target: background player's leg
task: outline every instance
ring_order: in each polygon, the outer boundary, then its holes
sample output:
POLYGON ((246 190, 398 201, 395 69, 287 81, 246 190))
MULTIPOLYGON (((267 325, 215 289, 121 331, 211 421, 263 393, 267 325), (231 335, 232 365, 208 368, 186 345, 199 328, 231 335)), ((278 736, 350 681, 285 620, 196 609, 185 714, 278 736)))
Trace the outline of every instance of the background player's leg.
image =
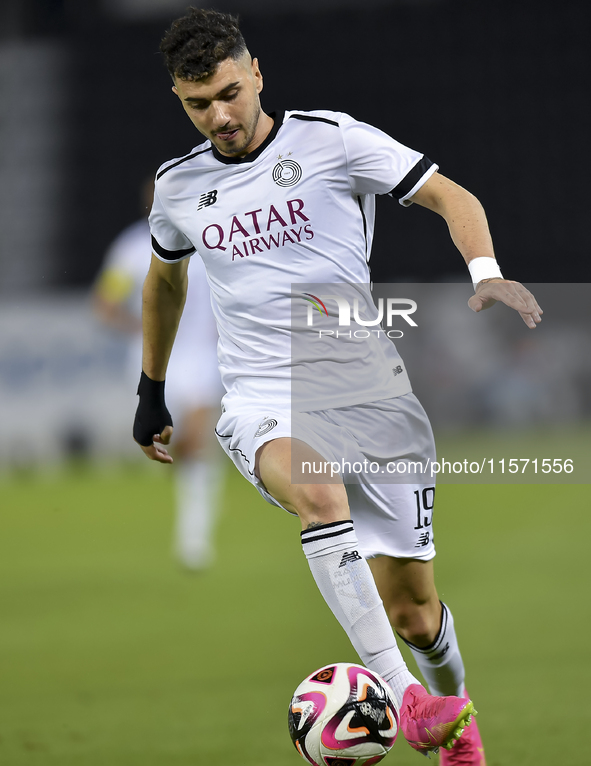
POLYGON ((213 537, 220 485, 221 464, 217 452, 219 448, 213 437, 213 414, 211 408, 199 408, 190 411, 182 418, 179 436, 174 451, 176 464, 175 481, 177 504, 174 537, 174 545, 176 556, 183 565, 192 569, 201 569, 210 565, 214 557, 213 537))
POLYGON ((363 662, 389 682, 400 707, 405 689, 417 681, 409 672, 399 650, 368 564, 357 552, 357 539, 350 516, 345 488, 338 476, 327 484, 291 484, 291 462, 297 451, 297 458, 316 462, 323 461, 323 457, 303 442, 286 438, 279 438, 264 445, 257 453, 257 474, 267 490, 284 507, 299 514, 302 524, 302 545, 315 581, 329 607, 346 632, 363 662))
POLYGON ((392 625, 409 647, 427 683, 432 694, 464 696, 464 667, 455 633, 453 618, 448 608, 439 601, 434 581, 433 561, 421 561, 409 559, 399 559, 383 556, 368 561, 392 625))

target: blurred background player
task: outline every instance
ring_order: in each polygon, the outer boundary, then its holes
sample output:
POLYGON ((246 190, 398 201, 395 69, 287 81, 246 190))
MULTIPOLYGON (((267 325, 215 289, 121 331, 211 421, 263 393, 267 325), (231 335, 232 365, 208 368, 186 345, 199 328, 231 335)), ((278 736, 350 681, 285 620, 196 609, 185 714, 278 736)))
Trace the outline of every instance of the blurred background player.
MULTIPOLYGON (((175 556, 183 566, 193 570, 205 569, 212 563, 214 556, 213 538, 220 486, 220 450, 214 435, 214 425, 219 415, 219 404, 223 391, 218 370, 217 353, 217 330, 211 309, 209 289, 201 259, 192 259, 189 270, 189 297, 179 328, 174 350, 171 357, 167 381, 167 398, 175 426, 175 474, 176 514, 173 543, 175 556)), ((93 305, 96 315, 106 327, 129 336, 127 385, 131 397, 136 391, 137 366, 141 364, 142 348, 141 324, 142 288, 150 264, 151 243, 147 218, 143 217, 123 230, 110 245, 93 289, 93 305)), ((150 210, 153 198, 153 181, 150 177, 142 187, 143 210, 150 210)))

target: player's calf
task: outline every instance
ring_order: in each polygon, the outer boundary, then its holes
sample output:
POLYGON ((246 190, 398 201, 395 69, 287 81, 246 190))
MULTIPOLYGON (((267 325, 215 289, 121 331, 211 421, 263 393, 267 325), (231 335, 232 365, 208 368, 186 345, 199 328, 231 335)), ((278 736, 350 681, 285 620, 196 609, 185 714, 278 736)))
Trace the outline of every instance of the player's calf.
POLYGON ((368 564, 360 553, 353 522, 349 519, 320 525, 313 525, 302 531, 301 536, 303 549, 316 583, 327 604, 346 632, 354 647, 366 666, 384 678, 390 686, 400 707, 407 686, 418 683, 409 671, 399 650, 368 564))

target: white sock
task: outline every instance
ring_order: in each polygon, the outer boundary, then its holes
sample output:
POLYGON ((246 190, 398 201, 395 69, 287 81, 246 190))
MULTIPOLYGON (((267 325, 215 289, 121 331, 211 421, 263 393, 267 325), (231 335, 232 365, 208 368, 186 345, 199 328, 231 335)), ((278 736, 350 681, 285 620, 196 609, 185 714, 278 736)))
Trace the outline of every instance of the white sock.
POLYGON ((453 615, 442 601, 442 607, 441 626, 438 634, 433 643, 426 647, 418 647, 406 641, 428 686, 431 693, 438 696, 463 696, 465 691, 464 682, 464 667, 455 632, 453 615))
POLYGON ((327 604, 347 634, 359 656, 366 666, 380 675, 388 682, 400 707, 404 691, 410 684, 419 683, 408 670, 398 647, 368 564, 357 552, 358 543, 352 521, 348 520, 316 526, 301 533, 302 545, 315 581, 327 604))
POLYGON ((185 565, 197 568, 209 565, 213 557, 213 529, 216 515, 220 468, 219 461, 197 459, 180 462, 175 472, 177 507, 174 541, 176 554, 185 565))

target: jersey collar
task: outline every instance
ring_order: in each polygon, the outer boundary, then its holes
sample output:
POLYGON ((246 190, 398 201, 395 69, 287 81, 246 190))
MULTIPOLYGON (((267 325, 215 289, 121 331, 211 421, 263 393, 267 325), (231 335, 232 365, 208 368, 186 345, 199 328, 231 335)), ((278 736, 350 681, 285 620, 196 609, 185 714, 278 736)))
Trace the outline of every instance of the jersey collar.
POLYGON ((242 157, 229 157, 221 154, 212 143, 212 153, 217 160, 225 164, 239 164, 251 162, 258 158, 274 139, 283 123, 285 111, 268 112, 270 117, 274 120, 274 124, 270 132, 263 142, 253 151, 242 157))

